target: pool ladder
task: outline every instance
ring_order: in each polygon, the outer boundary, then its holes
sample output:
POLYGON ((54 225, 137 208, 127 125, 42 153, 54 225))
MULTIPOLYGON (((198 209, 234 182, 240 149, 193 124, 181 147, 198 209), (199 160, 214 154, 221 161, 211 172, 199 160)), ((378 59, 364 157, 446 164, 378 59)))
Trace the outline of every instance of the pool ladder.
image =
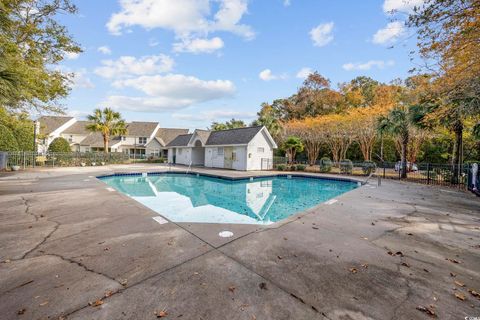
POLYGON ((192 163, 191 161, 187 169, 186 174, 188 174, 191 170, 192 163))

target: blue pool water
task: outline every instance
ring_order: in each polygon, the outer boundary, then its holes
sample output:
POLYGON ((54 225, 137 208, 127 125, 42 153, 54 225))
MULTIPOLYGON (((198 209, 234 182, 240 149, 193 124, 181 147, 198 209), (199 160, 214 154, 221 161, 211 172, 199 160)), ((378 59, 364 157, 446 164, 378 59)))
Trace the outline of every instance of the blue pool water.
POLYGON ((296 177, 277 177, 259 178, 233 181, 203 176, 165 173, 143 177, 139 175, 126 175, 101 177, 100 179, 113 188, 127 195, 174 222, 230 223, 247 224, 270 224, 281 220, 289 216, 315 206, 332 198, 356 188, 356 182, 296 177))

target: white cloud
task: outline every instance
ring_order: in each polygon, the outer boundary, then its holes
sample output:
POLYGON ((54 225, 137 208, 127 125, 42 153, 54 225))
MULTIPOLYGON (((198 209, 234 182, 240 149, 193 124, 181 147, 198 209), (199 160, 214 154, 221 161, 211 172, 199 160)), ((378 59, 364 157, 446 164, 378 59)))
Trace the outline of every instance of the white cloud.
POLYGON ((424 1, 425 0, 385 0, 383 4, 383 10, 385 13, 396 12, 401 12, 410 13, 413 11, 414 7, 419 7, 423 5, 424 1))
POLYGON ((268 81, 282 79, 286 79, 287 77, 287 75, 286 74, 278 75, 274 75, 270 69, 264 69, 258 75, 260 79, 264 81, 268 81))
POLYGON ((195 121, 215 121, 234 118, 247 119, 253 119, 257 115, 253 112, 245 112, 222 110, 212 110, 199 113, 189 113, 191 114, 180 113, 182 114, 176 113, 171 116, 176 119, 182 120, 195 121))
POLYGON ((303 67, 297 72, 296 76, 297 78, 306 79, 310 74, 314 72, 311 68, 306 67, 303 67))
POLYGON ((97 51, 101 53, 106 55, 110 55, 112 53, 111 49, 107 46, 101 46, 99 47, 98 47, 97 51))
POLYGON ((120 0, 121 11, 113 14, 107 24, 108 30, 113 34, 121 34, 124 28, 135 26, 140 26, 148 30, 156 28, 160 28, 172 30, 178 38, 190 37, 192 34, 205 37, 209 32, 220 31, 227 31, 240 35, 246 39, 250 39, 254 37, 254 33, 250 26, 239 23, 241 19, 248 9, 248 0, 177 0, 173 1, 169 0, 120 0), (219 1, 218 10, 212 15, 211 8, 214 3, 216 8, 219 1))
POLYGON ((283 3, 284 6, 286 7, 291 5, 291 1, 289 0, 284 0, 283 3))
POLYGON ((374 34, 373 38, 373 42, 377 44, 383 44, 392 43, 396 41, 405 34, 405 28, 403 23, 399 21, 395 21, 387 24, 388 25, 384 28, 380 29, 374 34))
POLYGON ((73 70, 72 68, 62 65, 58 65, 53 69, 60 72, 69 79, 71 84, 72 88, 82 88, 91 89, 95 87, 94 83, 91 80, 88 76, 88 71, 84 68, 73 70))
POLYGON ((154 38, 150 38, 148 44, 151 47, 155 47, 159 45, 160 43, 154 38))
POLYGON ((174 64, 174 60, 168 56, 161 54, 154 56, 145 56, 138 58, 131 56, 123 56, 116 60, 102 60, 102 66, 95 69, 95 73, 100 76, 106 78, 122 78, 130 76, 136 76, 160 73, 171 71, 174 64))
POLYGON ((179 74, 170 74, 163 76, 159 75, 147 76, 115 81, 112 85, 117 88, 132 88, 140 91, 148 95, 143 97, 133 97, 116 95, 108 97, 105 104, 118 109, 136 111, 161 112, 167 110, 173 110, 187 107, 196 104, 232 96, 235 91, 235 86, 230 80, 219 80, 205 81, 192 76, 187 76, 179 74))
POLYGON ((332 22, 328 22, 330 23, 326 23, 320 24, 316 27, 311 30, 310 33, 311 38, 315 46, 321 47, 326 45, 331 42, 334 38, 332 34, 333 29, 334 27, 334 23, 332 22))
POLYGON ((65 53, 65 58, 69 60, 76 60, 80 55, 80 53, 72 52, 65 52, 64 55, 65 53))
POLYGON ((343 69, 349 71, 359 70, 364 71, 369 70, 374 67, 381 69, 384 69, 385 67, 389 67, 394 65, 396 63, 392 60, 385 61, 381 60, 370 60, 370 61, 363 63, 347 63, 342 66, 343 69))
POLYGON ((219 37, 215 37, 211 39, 184 39, 180 42, 174 43, 174 48, 173 48, 175 52, 188 52, 197 54, 200 53, 211 53, 222 48, 223 48, 224 44, 223 40, 219 37))

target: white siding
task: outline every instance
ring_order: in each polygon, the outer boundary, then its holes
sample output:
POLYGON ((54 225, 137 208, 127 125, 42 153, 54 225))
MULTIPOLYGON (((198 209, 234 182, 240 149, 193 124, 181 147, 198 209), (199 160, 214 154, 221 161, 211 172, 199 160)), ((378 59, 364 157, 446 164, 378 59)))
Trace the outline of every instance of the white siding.
POLYGON ((233 161, 232 168, 235 170, 239 170, 243 171, 247 170, 247 147, 245 146, 241 146, 239 147, 234 147, 234 151, 236 154, 235 160, 233 161))
POLYGON ((261 170, 262 159, 273 159, 273 147, 270 143, 263 129, 252 139, 248 145, 247 152, 247 170, 261 170), (263 150, 263 152, 260 151, 263 150))
POLYGON ((190 165, 191 159, 191 148, 187 147, 183 147, 181 148, 177 148, 176 155, 176 164, 190 165))
POLYGON ((160 153, 163 148, 159 142, 157 140, 153 139, 147 144, 146 149, 146 155, 148 156, 152 156, 154 155, 159 156, 160 153))
MULTIPOLYGON (((224 168, 224 151, 222 154, 218 154, 218 147, 210 147, 212 148, 207 148, 212 151, 211 152, 207 151, 209 156, 211 157, 211 162, 209 166, 211 167, 218 168, 224 168)), ((207 157, 207 152, 206 155, 207 157)))

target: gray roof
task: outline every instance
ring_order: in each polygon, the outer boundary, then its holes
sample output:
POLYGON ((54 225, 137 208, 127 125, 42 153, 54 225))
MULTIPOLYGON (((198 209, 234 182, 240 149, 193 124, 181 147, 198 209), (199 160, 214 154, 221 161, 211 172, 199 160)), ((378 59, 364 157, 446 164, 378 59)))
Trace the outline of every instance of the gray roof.
POLYGON ((72 134, 87 135, 92 132, 86 129, 86 125, 90 123, 89 121, 76 121, 73 125, 69 127, 65 130, 62 132, 65 134, 72 134))
POLYGON ((253 127, 250 127, 233 129, 216 131, 211 132, 205 145, 228 145, 243 144, 247 144, 254 138, 256 134, 262 130, 263 126, 257 126, 253 127))
POLYGON ((61 116, 43 116, 38 119, 40 123, 40 133, 43 134, 49 134, 51 133, 72 119, 73 119, 73 117, 61 116))
POLYGON ((211 133, 211 131, 204 130, 198 129, 196 129, 194 133, 195 135, 196 133, 203 145, 205 145, 211 133))
POLYGON ((189 129, 171 128, 160 128, 157 132, 156 137, 160 140, 158 141, 163 141, 164 145, 167 145, 172 141, 178 136, 181 135, 188 134, 189 129))
POLYGON ((127 136, 142 137, 150 137, 153 133, 158 124, 158 122, 139 122, 133 121, 135 122, 128 123, 127 126, 127 136))
POLYGON ((193 134, 182 134, 184 135, 179 135, 174 139, 166 146, 170 147, 174 147, 187 146, 193 134))
MULTIPOLYGON (((90 133, 87 137, 80 142, 80 145, 93 147, 98 148, 103 148, 104 146, 103 138, 102 134, 98 132, 93 132, 95 133, 90 133)), ((109 141, 109 147, 121 141, 121 137, 111 137, 109 141)))

